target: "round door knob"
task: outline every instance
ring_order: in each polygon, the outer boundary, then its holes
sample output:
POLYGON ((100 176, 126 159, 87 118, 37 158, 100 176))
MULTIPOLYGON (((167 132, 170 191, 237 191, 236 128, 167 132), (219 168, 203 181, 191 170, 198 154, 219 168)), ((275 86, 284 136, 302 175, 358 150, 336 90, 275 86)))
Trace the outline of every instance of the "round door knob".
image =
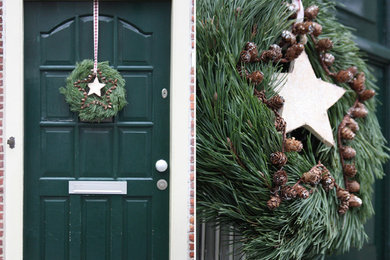
POLYGON ((158 180, 157 184, 157 188, 160 190, 165 190, 167 188, 168 184, 166 180, 162 179, 158 180))
POLYGON ((161 159, 162 160, 158 160, 155 165, 157 171, 161 172, 165 172, 167 170, 168 166, 167 162, 166 161, 161 159))

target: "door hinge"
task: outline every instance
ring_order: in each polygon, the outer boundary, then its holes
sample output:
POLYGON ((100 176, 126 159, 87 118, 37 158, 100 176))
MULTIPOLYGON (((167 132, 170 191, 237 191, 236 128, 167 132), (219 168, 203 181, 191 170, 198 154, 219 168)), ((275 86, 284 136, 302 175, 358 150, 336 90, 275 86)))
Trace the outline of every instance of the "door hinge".
POLYGON ((7 143, 11 149, 15 148, 15 138, 14 137, 10 137, 7 141, 7 143))

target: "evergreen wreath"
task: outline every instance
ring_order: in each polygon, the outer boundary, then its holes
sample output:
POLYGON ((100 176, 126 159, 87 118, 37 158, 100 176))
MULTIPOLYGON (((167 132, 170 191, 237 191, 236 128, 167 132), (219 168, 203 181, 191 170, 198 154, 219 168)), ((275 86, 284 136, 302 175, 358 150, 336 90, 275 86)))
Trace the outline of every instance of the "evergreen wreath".
MULTIPOLYGON (((250 51, 254 49, 247 42, 255 42, 259 51, 270 50, 270 57, 276 57, 270 47, 279 42, 283 32, 292 28, 294 12, 281 0, 199 0, 197 4, 197 201, 198 215, 201 221, 216 221, 222 225, 233 226, 241 235, 242 248, 247 259, 314 259, 329 254, 346 252, 352 247, 362 247, 367 238, 363 225, 373 213, 372 198, 374 178, 382 178, 384 174, 382 165, 388 158, 388 151, 375 113, 376 101, 372 98, 375 80, 362 58, 349 30, 335 19, 335 4, 331 1, 303 0, 305 8, 316 4, 320 9, 315 21, 322 26, 319 40, 328 53, 320 53, 317 40, 309 37, 305 48, 317 77, 343 87, 347 92, 327 113, 339 147, 327 147, 304 129, 299 129, 287 136, 282 135, 274 105, 279 106, 278 97, 274 90, 281 84, 272 76, 286 68, 282 62, 270 59, 247 64, 243 69, 236 62, 244 59, 243 47, 248 53, 247 59, 251 61, 250 51), (273 201, 272 188, 278 182, 286 184, 286 190, 280 191, 285 200, 282 204, 278 194, 273 201), (350 201, 352 190, 357 193, 362 202, 361 207, 354 207, 350 201), (349 177, 353 176, 360 185, 359 189, 348 187, 345 174, 349 177), (363 81, 368 91, 364 94, 361 88, 358 92, 354 87, 354 80, 363 81), (292 149, 283 153, 279 152, 281 145, 288 142, 292 149), (343 160, 354 158, 354 162, 347 170, 343 160), (299 186, 300 199, 290 200, 298 192, 291 189, 299 186), (342 147, 340 142, 352 139, 348 146, 342 147), (331 38, 334 43, 330 50, 327 38, 331 38), (328 70, 330 65, 338 74, 328 70), (302 142, 297 143, 294 137, 298 137, 302 142), (351 121, 349 115, 354 115, 355 120, 351 121), (364 80, 360 77, 362 71, 365 76, 364 80), (332 187, 332 183, 337 187, 337 191, 332 187), (359 102, 365 100, 365 106, 359 102), (308 184, 313 184, 314 188, 310 188, 308 184), (310 189, 310 196, 306 189, 310 189)), ((296 52, 290 55, 295 58, 296 52)))
POLYGON ((93 60, 84 60, 81 62, 76 64, 76 68, 71 73, 66 80, 66 86, 60 88, 60 91, 65 97, 66 102, 70 105, 70 110, 77 113, 82 121, 99 122, 103 120, 117 115, 117 114, 127 103, 126 98, 125 81, 117 70, 114 69, 109 66, 108 62, 102 62, 98 63, 97 75, 93 75, 93 60), (95 76, 106 85, 101 90, 102 96, 92 95, 88 95, 88 83, 92 82, 95 78, 95 76))

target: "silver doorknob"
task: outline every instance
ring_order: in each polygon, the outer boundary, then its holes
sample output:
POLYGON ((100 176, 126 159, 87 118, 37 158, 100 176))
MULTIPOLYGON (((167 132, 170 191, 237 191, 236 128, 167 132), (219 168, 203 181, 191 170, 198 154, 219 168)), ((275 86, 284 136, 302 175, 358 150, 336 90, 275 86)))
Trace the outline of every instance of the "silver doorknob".
POLYGON ((167 170, 168 166, 167 162, 166 161, 161 159, 162 160, 158 160, 155 165, 157 171, 161 172, 165 172, 167 170))
POLYGON ((157 188, 160 190, 165 190, 168 186, 168 184, 166 180, 162 179, 158 180, 157 184, 157 188))

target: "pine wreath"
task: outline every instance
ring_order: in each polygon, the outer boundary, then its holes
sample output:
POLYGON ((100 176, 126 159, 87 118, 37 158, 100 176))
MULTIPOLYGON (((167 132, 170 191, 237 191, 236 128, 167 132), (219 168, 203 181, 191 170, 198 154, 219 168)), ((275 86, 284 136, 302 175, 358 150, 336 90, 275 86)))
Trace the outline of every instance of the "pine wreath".
MULTIPOLYGON (((237 65, 237 61, 245 59, 250 63, 252 47, 247 45, 248 41, 256 43, 258 52, 269 50, 270 58, 279 56, 269 47, 280 41, 283 31, 290 30, 294 20, 290 19, 294 12, 281 0, 199 0, 197 4, 197 206, 199 218, 206 221, 212 220, 227 226, 233 226, 241 235, 242 248, 247 259, 313 259, 328 254, 347 252, 351 247, 361 248, 367 237, 363 225, 373 213, 372 198, 374 178, 382 178, 384 174, 382 165, 388 158, 387 149, 375 112, 376 102, 375 97, 365 101, 365 105, 355 106, 357 92, 345 81, 351 81, 350 74, 359 76, 356 71, 350 73, 344 69, 354 67, 365 74, 365 85, 369 93, 360 98, 372 97, 375 80, 362 58, 349 30, 335 19, 335 5, 332 1, 303 0, 305 8, 316 4, 320 9, 315 21, 323 27, 319 39, 332 38, 333 48, 328 51, 326 62, 331 61, 333 69, 342 73, 331 78, 322 63, 318 51, 318 43, 310 36, 305 48, 317 77, 336 84, 348 91, 328 112, 334 136, 355 139, 341 151, 336 147, 327 147, 305 129, 298 129, 293 136, 298 136, 303 143, 296 143, 292 136, 287 136, 293 151, 286 151, 284 155, 274 152, 279 150, 284 138, 275 126, 275 109, 268 101, 276 98, 275 89, 280 83, 272 76, 286 68, 283 64, 269 59, 246 66, 247 72, 237 65), (346 189, 354 190, 362 201, 361 207, 351 207, 345 211, 351 196, 346 189), (360 185, 359 190, 355 187, 345 187, 344 173, 351 174, 360 185), (283 201, 279 196, 269 197, 276 182, 287 186, 280 191, 283 201), (310 195, 301 188, 294 191, 287 187, 293 187, 302 180, 316 187, 300 186, 311 191, 310 195), (343 169, 340 158, 354 158, 354 163, 343 169), (346 115, 351 110, 356 116, 353 124, 347 126, 346 115), (355 123, 359 123, 359 131, 352 133, 355 123), (333 189, 332 184, 340 184, 340 189, 333 189), (247 50, 248 57, 243 52, 243 47, 247 50), (299 196, 303 199, 290 199, 299 196)), ((330 43, 325 40, 320 42, 327 51, 330 43)), ((284 128, 281 121, 276 121, 276 127, 284 128)))
POLYGON ((76 64, 76 67, 68 77, 66 81, 66 86, 60 88, 60 92, 65 95, 65 100, 70 106, 70 110, 77 113, 82 121, 99 122, 107 118, 115 116, 127 103, 126 98, 125 81, 117 70, 114 69, 109 66, 108 62, 102 62, 98 63, 97 77, 105 86, 100 90, 102 94, 100 96, 93 94, 88 96, 88 83, 91 83, 95 79, 95 75, 93 75, 93 60, 84 60, 81 62, 76 64))

